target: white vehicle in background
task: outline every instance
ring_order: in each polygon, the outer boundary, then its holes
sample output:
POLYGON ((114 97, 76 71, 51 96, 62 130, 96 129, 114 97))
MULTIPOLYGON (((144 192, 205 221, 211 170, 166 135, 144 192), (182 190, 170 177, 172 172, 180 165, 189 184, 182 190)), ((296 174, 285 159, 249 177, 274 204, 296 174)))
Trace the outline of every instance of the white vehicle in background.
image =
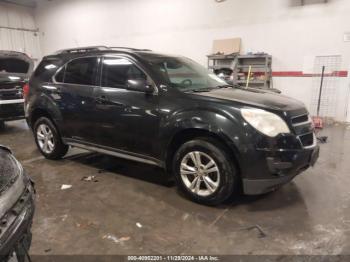
POLYGON ((0 51, 0 128, 4 127, 4 122, 9 121, 24 119, 24 107, 23 92, 33 69, 34 65, 33 61, 30 57, 23 53, 12 51, 0 51))

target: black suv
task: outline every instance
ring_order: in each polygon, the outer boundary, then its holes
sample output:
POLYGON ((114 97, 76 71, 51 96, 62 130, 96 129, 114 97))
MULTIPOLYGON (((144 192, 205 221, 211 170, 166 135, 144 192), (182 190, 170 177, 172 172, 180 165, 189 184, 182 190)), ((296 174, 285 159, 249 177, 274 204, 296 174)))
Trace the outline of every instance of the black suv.
POLYGON ((59 159, 65 155, 69 146, 73 146, 162 167, 173 174, 178 186, 192 199, 201 203, 214 205, 223 202, 242 186, 244 194, 259 194, 271 191, 288 182, 301 172, 314 164, 318 158, 319 150, 312 123, 307 110, 302 103, 284 96, 253 89, 242 90, 234 88, 190 59, 184 57, 164 55, 145 50, 122 48, 90 47, 88 48, 63 50, 44 58, 31 78, 29 84, 29 95, 25 98, 26 118, 28 123, 33 130, 37 145, 42 154, 49 159, 59 159))
POLYGON ((23 53, 12 51, 0 51, 0 127, 3 127, 5 121, 9 121, 21 119, 24 119, 23 93, 23 89, 27 89, 26 84, 29 79, 31 73, 33 69, 34 64, 32 59, 23 53))

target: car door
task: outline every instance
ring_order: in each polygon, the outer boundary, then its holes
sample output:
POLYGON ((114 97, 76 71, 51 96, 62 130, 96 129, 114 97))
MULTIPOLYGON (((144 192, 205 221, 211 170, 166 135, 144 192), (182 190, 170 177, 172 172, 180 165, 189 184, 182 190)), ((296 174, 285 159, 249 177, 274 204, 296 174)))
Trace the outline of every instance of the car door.
POLYGON ((98 80, 98 75, 100 60, 102 58, 93 56, 94 57, 87 57, 77 58, 69 62, 56 74, 54 86, 50 86, 51 95, 60 109, 63 120, 63 128, 64 136, 77 140, 89 142, 93 142, 94 136, 93 128, 94 124, 93 114, 95 106, 95 100, 93 94, 95 88, 98 80))
POLYGON ((158 137, 160 120, 158 112, 158 94, 147 94, 143 92, 127 90, 127 83, 130 81, 144 79, 151 85, 155 84, 138 64, 134 61, 126 57, 118 56, 116 57, 104 57, 102 61, 101 87, 95 89, 94 95, 96 100, 96 120, 97 138, 100 145, 134 153, 153 156, 155 147, 154 145, 158 137))

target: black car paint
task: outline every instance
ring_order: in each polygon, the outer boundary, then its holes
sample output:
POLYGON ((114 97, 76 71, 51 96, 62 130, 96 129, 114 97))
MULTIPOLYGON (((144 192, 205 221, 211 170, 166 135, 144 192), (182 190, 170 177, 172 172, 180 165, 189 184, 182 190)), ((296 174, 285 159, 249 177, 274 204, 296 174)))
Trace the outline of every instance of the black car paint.
POLYGON ((28 72, 26 73, 0 72, 0 121, 11 121, 15 120, 24 119, 25 116, 24 111, 24 103, 15 100, 23 100, 23 86, 28 82, 29 78, 34 66, 33 60, 23 53, 12 51, 0 51, 0 60, 8 58, 14 59, 28 63, 28 72))
MULTIPOLYGON (((22 170, 23 180, 23 191, 16 193, 19 194, 19 198, 14 198, 12 189, 16 186, 15 181, 11 181, 11 184, 0 192, 0 202, 3 202, 1 210, 8 206, 9 208, 3 211, 4 215, 0 218, 1 222, 0 227, 0 261, 6 261, 15 251, 18 257, 18 261, 22 261, 28 253, 31 243, 31 229, 35 208, 35 194, 34 183, 26 173, 23 170, 18 161, 16 163, 18 169, 22 170), (7 201, 11 201, 11 203, 7 203, 7 201)), ((0 145, 0 149, 2 153, 12 155, 11 150, 6 147, 0 145)))
POLYGON ((139 51, 109 51, 54 55, 44 58, 43 63, 53 63, 57 68, 34 74, 30 81, 30 95, 26 105, 26 117, 29 125, 33 126, 33 119, 39 114, 46 114, 55 122, 65 142, 77 142, 92 146, 97 146, 103 149, 126 153, 146 159, 167 169, 172 152, 172 143, 184 134, 203 134, 213 136, 223 142, 232 152, 232 160, 238 165, 245 192, 251 194, 262 193, 291 179, 309 166, 311 157, 318 154, 318 145, 311 149, 304 149, 296 136, 304 132, 314 132, 311 124, 305 127, 297 134, 290 120, 294 117, 308 113, 304 105, 296 100, 279 95, 253 89, 246 90, 227 88, 198 93, 185 93, 166 85, 153 69, 147 58, 151 55, 160 56, 154 53, 139 51), (150 76, 155 84, 155 93, 149 94, 123 89, 105 93, 98 78, 95 86, 81 86, 56 83, 53 79, 57 69, 73 59, 88 56, 120 56, 130 59, 150 76), (274 138, 267 137, 246 123, 239 109, 247 107, 264 109, 276 114, 285 120, 292 132, 288 134, 281 134, 274 138), (291 167, 282 166, 278 163, 290 163, 291 167), (264 187, 260 188, 255 185, 259 180, 264 187), (271 158, 274 168, 283 167, 277 171, 271 167, 271 158), (98 102, 101 97, 105 99, 105 103, 98 102))

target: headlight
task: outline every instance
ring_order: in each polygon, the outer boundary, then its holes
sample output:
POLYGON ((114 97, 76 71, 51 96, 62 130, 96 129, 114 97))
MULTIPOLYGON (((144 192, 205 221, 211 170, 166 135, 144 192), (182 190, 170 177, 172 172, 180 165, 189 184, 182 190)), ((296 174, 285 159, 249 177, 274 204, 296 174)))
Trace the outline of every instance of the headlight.
POLYGON ((256 109, 250 108, 252 109, 241 109, 241 113, 244 119, 251 125, 256 129, 262 133, 270 137, 274 137, 281 133, 290 133, 290 131, 286 123, 282 118, 275 114, 266 111, 261 109, 256 109))

